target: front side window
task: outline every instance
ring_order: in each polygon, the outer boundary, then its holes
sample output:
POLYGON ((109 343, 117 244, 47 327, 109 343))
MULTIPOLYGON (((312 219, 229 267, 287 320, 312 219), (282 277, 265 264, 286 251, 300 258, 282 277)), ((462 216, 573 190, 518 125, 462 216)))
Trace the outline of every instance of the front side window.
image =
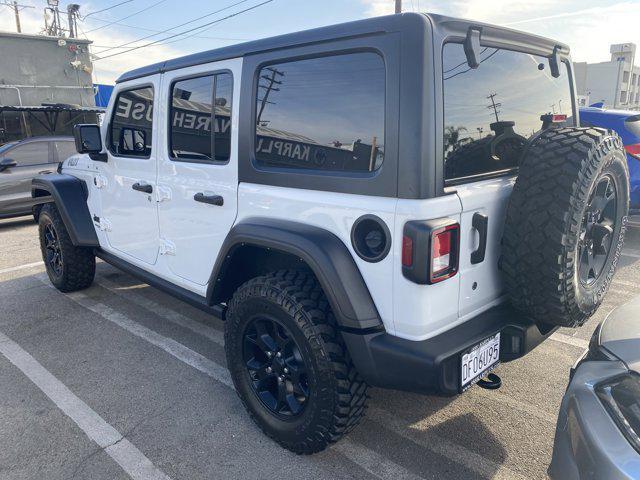
POLYGON ((255 156, 257 165, 267 167, 282 167, 340 172, 373 172, 382 166, 384 155, 385 68, 382 56, 371 52, 356 53, 323 57, 270 65, 260 70, 256 101, 256 131, 255 156))
POLYGON ((146 158, 150 156, 152 147, 153 123, 153 87, 144 87, 120 92, 116 100, 110 127, 110 150, 114 155, 146 158))
POLYGON ((49 162, 49 143, 45 141, 40 141, 38 142, 31 142, 21 145, 19 145, 5 153, 4 157, 14 160, 19 167, 24 166, 28 166, 41 164, 45 164, 49 162))
POLYGON ((449 43, 444 46, 443 53, 444 123, 444 145, 445 179, 449 181, 481 175, 492 174, 516 168, 529 138, 543 128, 543 123, 553 115, 567 115, 565 123, 573 126, 573 111, 570 81, 566 65, 561 66, 559 78, 552 77, 547 58, 514 51, 485 47, 480 52, 480 66, 476 69, 469 68, 462 44, 449 43))
POLYGON ((232 86, 232 76, 229 72, 182 80, 174 83, 172 89, 172 102, 170 116, 170 153, 173 158, 187 160, 227 162, 230 155, 231 130, 232 86))

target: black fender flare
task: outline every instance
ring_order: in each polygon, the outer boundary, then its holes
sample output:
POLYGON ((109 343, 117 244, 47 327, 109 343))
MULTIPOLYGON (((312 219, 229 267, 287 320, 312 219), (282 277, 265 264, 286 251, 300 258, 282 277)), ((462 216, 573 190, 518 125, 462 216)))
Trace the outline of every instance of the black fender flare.
POLYGON ((228 234, 217 258, 209 283, 206 299, 212 304, 220 302, 220 287, 226 272, 232 261, 234 250, 246 245, 279 251, 299 258, 308 266, 317 278, 327 297, 339 326, 345 329, 379 329, 383 327, 379 314, 368 289, 351 253, 342 241, 334 234, 320 227, 279 219, 260 219, 245 220, 235 225, 228 234))
POLYGON ((88 190, 86 183, 82 180, 67 174, 49 174, 37 176, 33 179, 31 192, 33 199, 50 195, 60 214, 74 246, 99 247, 99 243, 87 204, 88 190))

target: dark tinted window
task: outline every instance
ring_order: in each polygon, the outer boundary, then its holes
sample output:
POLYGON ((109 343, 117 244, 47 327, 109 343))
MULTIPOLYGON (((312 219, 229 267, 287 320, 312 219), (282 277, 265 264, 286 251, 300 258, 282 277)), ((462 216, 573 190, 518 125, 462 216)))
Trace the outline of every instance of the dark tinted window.
POLYGON ((172 157, 182 159, 228 161, 230 152, 232 74, 224 73, 179 81, 173 84, 172 95, 170 148, 172 157), (215 112, 212 107, 215 101, 215 112), (214 126, 212 134, 212 123, 214 126))
POLYGON ((126 156, 149 157, 152 146, 153 87, 144 87, 137 89, 120 92, 117 97, 110 127, 110 149, 113 154, 126 156))
POLYGON ((368 52, 310 59, 267 66, 260 71, 256 110, 256 159, 259 165, 336 171, 369 172, 378 169, 383 162, 384 150, 384 123, 385 71, 383 59, 377 54, 368 52))
POLYGON ((11 159, 17 162, 18 166, 28 166, 32 165, 45 164, 49 162, 49 147, 48 142, 44 141, 39 142, 32 142, 17 146, 4 154, 4 157, 11 159))
MULTIPOLYGON (((528 54, 492 48, 481 48, 480 65, 477 69, 469 69, 462 44, 445 44, 443 52, 444 115, 444 141, 445 175, 447 180, 495 172, 516 167, 528 139, 542 128, 541 116, 549 114, 565 114, 572 117, 571 90, 566 66, 562 65, 560 78, 551 76, 548 59, 528 54)), ((573 119, 568 117, 567 122, 573 125, 573 119)))
POLYGON ((65 160, 69 157, 77 153, 74 141, 56 141, 55 144, 57 151, 58 157, 58 161, 61 162, 65 160))

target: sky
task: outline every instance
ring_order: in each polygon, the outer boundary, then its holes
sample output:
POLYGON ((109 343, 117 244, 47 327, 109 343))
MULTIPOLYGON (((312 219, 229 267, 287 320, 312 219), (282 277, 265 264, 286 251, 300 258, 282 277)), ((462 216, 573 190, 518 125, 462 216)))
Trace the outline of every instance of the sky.
MULTIPOLYGON (((244 41, 375 16, 393 13, 394 0, 100 0, 73 0, 81 5, 80 14, 84 19, 79 22, 80 37, 93 40, 92 53, 97 57, 94 61, 94 83, 112 83, 122 72, 148 64, 191 53, 220 47, 244 41), (197 26, 204 27, 186 35, 166 38, 197 26), (131 51, 127 49, 159 40, 163 41, 151 46, 131 51), (162 33, 158 33, 203 16, 208 17, 162 33), (229 18, 222 18, 255 6, 257 7, 229 18), (97 59, 115 53, 121 53, 107 58, 97 59)), ((574 61, 596 62, 609 60, 609 45, 615 43, 633 42, 640 46, 640 0, 403 0, 403 10, 439 13, 502 25, 557 39, 570 45, 574 61)), ((20 4, 35 8, 23 8, 20 13, 23 33, 39 33, 44 26, 43 13, 46 0, 19 0, 20 4)), ((8 7, 0 5, 0 31, 16 31, 13 13, 8 7)), ((67 2, 60 0, 61 10, 66 11, 67 2)))

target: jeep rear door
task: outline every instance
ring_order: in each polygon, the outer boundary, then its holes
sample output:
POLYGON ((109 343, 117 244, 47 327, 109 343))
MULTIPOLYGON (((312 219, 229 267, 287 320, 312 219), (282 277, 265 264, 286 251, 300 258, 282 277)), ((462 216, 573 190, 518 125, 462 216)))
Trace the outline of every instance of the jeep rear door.
POLYGON ((163 96, 169 100, 162 113, 163 120, 159 135, 162 140, 158 169, 159 217, 161 240, 166 263, 176 283, 198 292, 208 282, 219 250, 234 222, 237 211, 238 169, 237 158, 237 116, 239 83, 242 59, 232 59, 164 73, 162 84, 163 96))
POLYGON ((499 267, 502 235, 508 201, 516 178, 519 161, 529 139, 542 129, 541 116, 549 114, 567 115, 569 124, 573 122, 573 110, 570 79, 565 66, 561 65, 559 78, 552 77, 548 58, 525 53, 481 46, 478 69, 469 68, 462 43, 446 43, 443 48, 444 168, 446 191, 456 193, 462 205, 461 230, 459 317, 475 315, 499 302, 505 291, 499 267))

